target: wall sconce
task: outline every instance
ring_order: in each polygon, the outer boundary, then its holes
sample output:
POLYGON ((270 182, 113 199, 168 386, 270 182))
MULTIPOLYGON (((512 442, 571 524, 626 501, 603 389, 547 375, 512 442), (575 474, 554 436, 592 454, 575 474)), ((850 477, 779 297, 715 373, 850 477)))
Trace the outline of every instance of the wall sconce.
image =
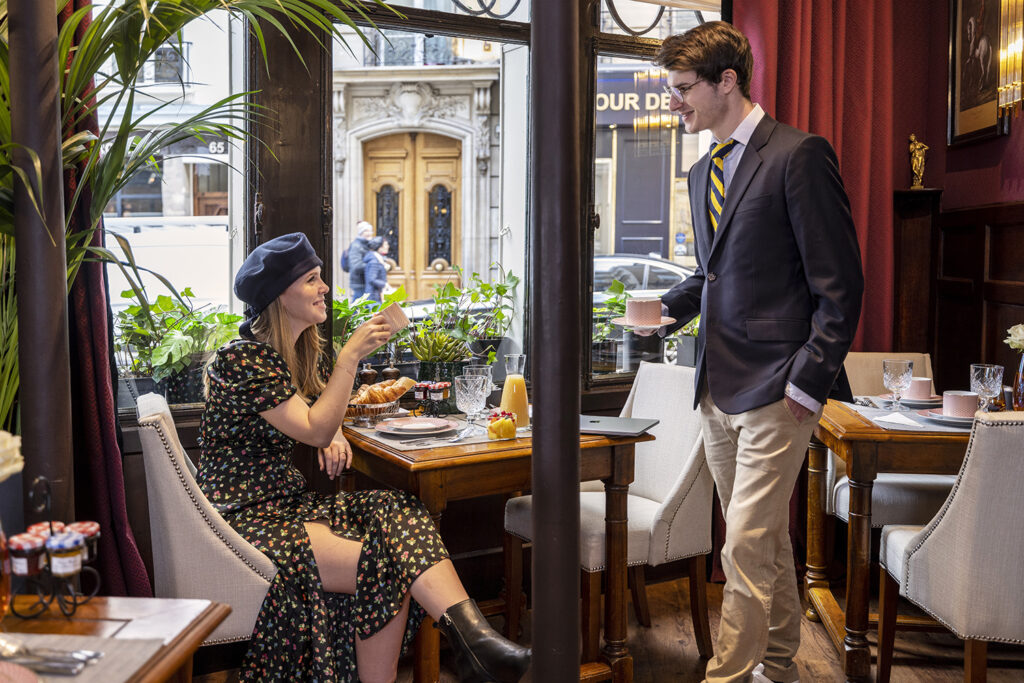
POLYGON ((998 98, 998 104, 1001 115, 1019 113, 1022 100, 1022 56, 1024 56, 1024 0, 1002 0, 1001 5, 998 98))

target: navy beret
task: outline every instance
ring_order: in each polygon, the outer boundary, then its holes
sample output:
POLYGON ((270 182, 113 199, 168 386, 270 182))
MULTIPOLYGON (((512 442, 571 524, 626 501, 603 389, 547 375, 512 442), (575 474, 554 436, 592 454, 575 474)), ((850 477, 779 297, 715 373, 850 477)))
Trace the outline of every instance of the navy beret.
POLYGON ((246 258, 236 275, 234 283, 234 291, 237 297, 248 305, 246 312, 247 319, 241 327, 242 336, 251 337, 250 323, 298 278, 309 270, 323 265, 304 233, 296 232, 277 237, 257 246, 246 258))

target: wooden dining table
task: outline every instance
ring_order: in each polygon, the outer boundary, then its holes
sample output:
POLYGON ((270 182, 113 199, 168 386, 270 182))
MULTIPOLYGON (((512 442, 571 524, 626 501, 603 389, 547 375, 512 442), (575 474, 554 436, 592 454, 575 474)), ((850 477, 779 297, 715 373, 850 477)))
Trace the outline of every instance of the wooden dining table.
MULTIPOLYGON (((353 450, 352 468, 387 486, 415 494, 423 503, 437 525, 449 501, 526 491, 531 488, 532 439, 527 436, 513 440, 443 445, 412 450, 402 450, 389 441, 346 426, 344 432, 353 450)), ((606 588, 604 640, 598 662, 583 663, 580 680, 632 681, 632 659, 626 643, 627 539, 627 493, 634 476, 634 445, 655 439, 647 434, 636 437, 608 437, 596 435, 580 435, 580 481, 601 480, 605 483, 608 567, 606 588)), ((417 637, 414 680, 420 683, 439 681, 439 631, 428 626, 420 629, 417 637)), ((341 483, 350 490, 355 484, 350 474, 341 483)))
POLYGON ((878 426, 845 403, 829 400, 816 427, 809 447, 808 460, 807 570, 805 579, 809 618, 822 621, 840 655, 842 668, 848 681, 871 680, 871 654, 866 636, 872 620, 869 610, 872 487, 878 473, 957 474, 964 459, 970 432, 940 432, 888 430, 878 426), (830 448, 844 462, 850 490, 845 612, 840 606, 829 584, 826 568, 826 496, 830 495, 826 477, 830 448))
MULTIPOLYGON (((7 634, 48 634, 90 636, 116 639, 121 641, 154 639, 164 641, 157 651, 135 671, 121 671, 133 683, 155 683, 167 681, 191 683, 193 655, 203 642, 231 612, 230 606, 208 600, 118 597, 96 597, 78 606, 71 617, 64 616, 55 603, 37 617, 26 620, 9 613, 0 623, 0 630, 7 634)), ((22 613, 30 613, 35 609, 37 598, 33 595, 17 595, 14 606, 22 613)))

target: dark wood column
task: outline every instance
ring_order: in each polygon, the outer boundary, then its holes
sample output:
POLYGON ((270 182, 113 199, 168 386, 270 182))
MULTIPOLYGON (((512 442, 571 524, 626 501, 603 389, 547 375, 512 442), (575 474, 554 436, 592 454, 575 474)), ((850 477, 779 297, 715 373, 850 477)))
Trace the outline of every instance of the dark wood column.
MULTIPOLYGON (((323 261, 322 277, 333 293, 332 183, 331 174, 333 152, 330 110, 332 57, 330 52, 331 38, 325 34, 315 36, 304 30, 290 32, 294 46, 273 27, 263 24, 268 62, 264 61, 258 41, 248 34, 247 85, 266 115, 252 130, 260 142, 251 141, 248 153, 247 185, 250 195, 246 220, 246 254, 262 242, 291 232, 304 232, 323 261)), ((315 449, 299 443, 294 452, 294 462, 315 490, 325 493, 336 492, 339 486, 319 471, 315 449)), ((322 331, 326 339, 331 337, 330 316, 322 331)))
POLYGON ((296 231, 305 233, 324 262, 323 277, 330 286, 334 263, 330 214, 333 205, 331 173, 333 155, 330 115, 332 57, 330 53, 331 38, 325 34, 315 36, 305 31, 290 31, 294 46, 273 27, 263 26, 269 64, 264 61, 259 44, 248 34, 247 87, 257 93, 254 97, 266 116, 251 130, 261 142, 249 142, 247 178, 250 197, 246 227, 246 252, 268 239, 296 231))
MULTIPOLYGON (((20 392, 19 396, 23 454, 25 459, 23 480, 26 492, 34 478, 41 475, 50 479, 53 493, 53 519, 74 520, 74 501, 71 432, 71 400, 67 300, 67 274, 64 232, 64 217, 57 49, 57 23, 53 4, 36 0, 9 0, 9 14, 12 141, 20 147, 14 152, 15 163, 35 181, 34 165, 24 149, 35 150, 41 166, 42 204, 43 219, 34 207, 24 186, 15 180, 15 205, 16 281, 18 304, 20 392)), ((38 521, 43 517, 26 511, 26 522, 38 521)))
POLYGON ((937 265, 936 256, 939 237, 938 221, 941 189, 923 189, 919 190, 898 190, 894 192, 894 311, 893 350, 908 352, 929 352, 933 340, 935 288, 937 265))
POLYGON ((580 193, 583 182, 580 148, 581 134, 581 22, 585 0, 532 0, 530 75, 530 190, 531 194, 529 288, 534 417, 532 481, 534 501, 533 589, 534 623, 532 678, 537 681, 578 680, 579 646, 579 421, 581 360, 578 351, 581 309, 580 267, 580 193))

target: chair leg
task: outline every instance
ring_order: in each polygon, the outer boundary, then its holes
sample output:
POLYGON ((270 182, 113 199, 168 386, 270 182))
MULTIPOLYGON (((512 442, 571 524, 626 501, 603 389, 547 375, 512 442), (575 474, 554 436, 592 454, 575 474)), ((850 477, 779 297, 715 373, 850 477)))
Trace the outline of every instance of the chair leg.
POLYGON ((964 641, 964 658, 965 666, 964 679, 965 683, 984 683, 987 679, 987 641, 969 639, 964 641))
POLYGON ((581 618, 582 640, 582 663, 597 661, 599 652, 599 640, 601 605, 601 584, 603 572, 587 572, 581 570, 581 589, 582 595, 581 618))
POLYGON ((520 623, 520 606, 522 598, 523 560, 523 540, 514 535, 506 532, 503 541, 505 576, 505 630, 504 635, 509 639, 514 641, 519 637, 520 623))
POLYGON ((638 622, 643 626, 647 628, 651 627, 650 613, 647 598, 644 565, 640 564, 629 568, 629 581, 634 611, 638 622))
POLYGON ((709 659, 713 657, 713 648, 708 614, 706 576, 706 556, 699 555, 688 558, 689 588, 692 621, 699 654, 702 659, 709 659))
POLYGON ((899 594, 899 584, 883 567, 880 571, 879 592, 878 647, 877 654, 877 683, 888 683, 890 679, 897 617, 896 611, 899 594))

